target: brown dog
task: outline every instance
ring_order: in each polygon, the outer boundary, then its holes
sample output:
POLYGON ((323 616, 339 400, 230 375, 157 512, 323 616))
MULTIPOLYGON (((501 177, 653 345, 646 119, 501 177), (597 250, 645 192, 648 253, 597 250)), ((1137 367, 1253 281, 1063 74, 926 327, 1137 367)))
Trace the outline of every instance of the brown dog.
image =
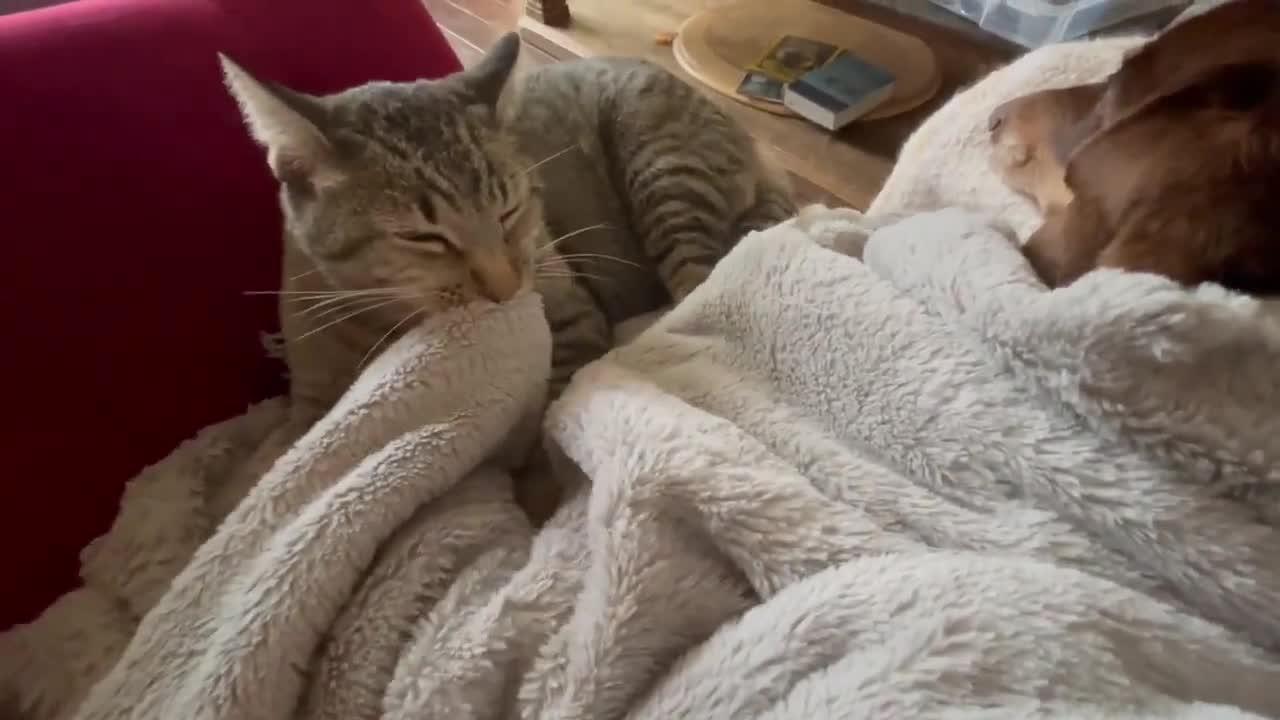
POLYGON ((1210 281, 1253 295, 1280 294, 1280 0, 1235 0, 1177 25, 1130 54, 1104 83, 1040 92, 1008 102, 992 113, 990 126, 997 164, 1006 183, 1037 201, 1046 219, 1023 249, 1034 268, 1050 286, 1065 285, 1097 266, 1161 274, 1187 285, 1210 281))

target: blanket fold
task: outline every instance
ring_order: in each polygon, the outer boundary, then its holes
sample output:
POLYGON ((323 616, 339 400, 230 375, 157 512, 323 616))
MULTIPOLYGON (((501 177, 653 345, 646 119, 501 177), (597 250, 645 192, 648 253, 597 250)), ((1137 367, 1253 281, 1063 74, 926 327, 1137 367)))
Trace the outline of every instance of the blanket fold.
MULTIPOLYGON (((122 655, 84 700, 77 717, 284 717, 292 714, 305 686, 310 685, 308 708, 320 717, 360 703, 350 692, 369 677, 374 709, 398 657, 403 638, 431 605, 432 593, 444 596, 453 565, 478 552, 488 553, 503 538, 516 549, 528 541, 530 529, 512 499, 509 474, 484 462, 501 456, 502 445, 529 444, 511 435, 543 402, 550 351, 549 334, 537 298, 529 297, 502 309, 467 308, 431 320, 413 330, 376 359, 330 412, 288 447, 168 584, 167 591, 142 619, 122 655), (360 602, 376 606, 379 615, 371 628, 360 602), (406 554, 429 543, 428 563, 406 554), (502 352, 507 341, 522 342, 527 353, 502 352), (337 699, 325 691, 340 686, 337 699), (382 664, 366 663, 381 654, 382 664)), ((165 474, 170 491, 190 482, 181 454, 154 470, 165 474)), ((149 536, 159 554, 175 551, 161 526, 152 526, 149 536)), ((163 560, 150 551, 134 562, 163 560)), ((157 580, 168 564, 152 564, 157 580)), ((155 504, 166 498, 151 494, 144 500, 155 504)))
MULTIPOLYGON (((948 209, 891 222, 813 207, 791 222, 746 238, 697 291, 628 344, 581 371, 545 417, 545 437, 579 479, 574 493, 544 528, 533 530, 513 502, 510 476, 500 463, 526 409, 540 405, 547 370, 503 349, 517 331, 546 348, 546 325, 529 322, 537 303, 496 309, 413 331, 371 366, 331 412, 290 444, 154 602, 135 631, 112 635, 118 656, 69 718, 378 718, 959 717, 990 710, 1021 717, 1262 717, 1279 715, 1277 529, 1267 518, 1273 480, 1264 436, 1231 433, 1222 408, 1184 402, 1154 371, 1228 388, 1217 353, 1228 347, 1245 377, 1274 380, 1273 318, 1260 303, 1206 290, 1185 291, 1144 276, 1102 273, 1088 289, 1048 291, 1038 284, 1011 240, 982 214, 948 209)), ((158 503, 191 504, 179 472, 166 487, 132 490, 122 520, 158 503)), ((142 546, 133 561, 169 568, 181 536, 160 525, 155 553, 142 546)), ((164 585, 159 575, 97 590, 109 593, 164 585)), ((1224 397, 1242 412, 1264 413, 1242 392, 1224 397)), ((39 623, 18 633, 35 646, 39 623)))

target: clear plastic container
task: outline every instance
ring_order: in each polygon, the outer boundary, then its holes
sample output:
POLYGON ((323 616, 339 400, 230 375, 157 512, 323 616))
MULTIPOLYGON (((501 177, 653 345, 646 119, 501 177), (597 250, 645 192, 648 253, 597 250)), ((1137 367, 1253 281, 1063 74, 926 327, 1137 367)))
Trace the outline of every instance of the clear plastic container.
POLYGON ((1121 23, 1139 20, 1145 16, 1153 16, 1192 5, 1190 0, 930 0, 934 3, 971 20, 987 31, 1028 48, 1082 37, 1121 23))

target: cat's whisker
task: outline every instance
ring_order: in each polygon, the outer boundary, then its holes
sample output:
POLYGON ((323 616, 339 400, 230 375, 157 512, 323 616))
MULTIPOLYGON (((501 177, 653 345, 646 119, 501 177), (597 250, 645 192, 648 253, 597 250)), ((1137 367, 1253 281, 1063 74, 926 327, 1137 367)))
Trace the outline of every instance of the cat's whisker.
POLYGON ((426 307, 420 307, 408 314, 393 326, 377 340, 361 359, 357 365, 358 369, 364 367, 365 363, 373 357, 378 348, 394 333, 413 318, 425 312, 426 307))
POLYGON ((278 295, 301 295, 324 294, 334 294, 342 291, 304 290, 291 291, 289 290, 259 290, 255 291, 244 291, 243 294, 249 296, 278 295))
POLYGON ((643 265, 626 259, 598 253, 576 253, 572 254, 563 254, 558 256, 564 260, 606 260, 639 268, 644 269, 643 265))
POLYGON ((399 292, 380 292, 367 295, 337 295, 330 297, 308 297, 298 300, 290 300, 286 302, 312 302, 301 310, 302 315, 326 306, 336 304, 342 305, 351 300, 389 300, 398 297, 406 297, 407 293, 399 292))
POLYGON ((362 314, 399 301, 401 298, 393 298, 373 305, 364 307, 353 312, 344 315, 323 325, 309 331, 298 337, 296 341, 300 341, 308 337, 326 329, 362 314))
POLYGON ((560 157, 580 147, 578 144, 572 144, 536 162, 523 170, 525 174, 531 173, 539 167, 560 157))
POLYGON ((578 271, 565 271, 557 273, 551 273, 539 272, 534 274, 536 278, 548 279, 563 278, 568 279, 583 278, 587 278, 603 282, 607 282, 603 277, 589 273, 578 271))
POLYGON ((557 237, 539 249, 544 252, 554 249, 559 243, 583 233, 599 229, 604 229, 612 227, 610 223, 601 223, 593 225, 587 226, 557 237))
MULTIPOLYGON (((313 314, 320 304, 314 305, 296 314, 299 317, 306 317, 310 316, 313 321, 336 313, 354 309, 362 305, 379 302, 388 299, 396 299, 404 296, 396 295, 394 296, 379 296, 356 298, 337 298, 337 302, 327 308, 313 314)), ((325 302, 330 302, 335 299, 325 302)))
POLYGON ((548 265, 534 268, 535 275, 540 277, 547 276, 554 274, 559 276, 572 277, 576 275, 590 276, 588 273, 571 267, 563 267, 555 265, 548 265))
POLYGON ((389 292, 406 290, 408 288, 371 288, 373 289, 355 290, 348 290, 326 291, 307 295, 291 296, 290 300, 296 298, 302 299, 330 297, 356 297, 369 296, 389 293, 389 292))
POLYGON ((406 287, 396 287, 386 288, 381 287, 377 288, 321 290, 268 290, 246 291, 242 294, 251 296, 272 295, 298 297, 325 297, 339 295, 363 295, 383 293, 391 291, 407 291, 413 289, 406 287))
POLYGON ((316 298, 303 298, 298 301, 314 300, 316 301, 300 313, 304 316, 322 307, 336 303, 343 304, 347 300, 365 300, 407 296, 406 290, 398 289, 381 289, 376 292, 354 293, 344 293, 332 296, 316 298))
POLYGON ((288 278, 288 281, 295 281, 314 274, 319 272, 321 270, 318 268, 314 268, 312 269, 292 276, 288 278))
POLYGON ((353 306, 359 300, 380 300, 391 296, 377 296, 356 298, 344 296, 319 299, 305 306, 290 307, 289 312, 293 315, 301 317, 307 317, 332 306, 340 307, 349 305, 353 306))
MULTIPOLYGON (((341 308, 354 306, 359 299, 346 296, 337 296, 323 299, 318 299, 312 304, 300 310, 294 312, 293 315, 300 317, 307 317, 328 306, 341 308)), ((324 310, 314 316, 317 317, 323 316, 329 310, 324 310)), ((375 296, 377 300, 382 296, 375 296)))
POLYGON ((556 258, 550 260, 532 263, 532 267, 536 270, 541 269, 553 269, 571 273, 575 268, 567 262, 559 262, 556 258))
POLYGON ((353 308, 361 301, 373 301, 410 296, 409 288, 377 288, 352 291, 337 291, 287 297, 283 302, 290 303, 309 303, 307 307, 292 313, 302 318, 313 314, 315 318, 323 317, 334 311, 340 311, 345 308, 353 308))

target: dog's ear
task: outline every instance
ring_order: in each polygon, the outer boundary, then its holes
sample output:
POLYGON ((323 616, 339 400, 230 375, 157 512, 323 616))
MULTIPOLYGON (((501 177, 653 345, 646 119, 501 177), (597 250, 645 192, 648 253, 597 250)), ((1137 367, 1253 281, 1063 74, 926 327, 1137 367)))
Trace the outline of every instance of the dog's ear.
MULTIPOLYGON (((1109 80, 1094 112, 1094 132, 1076 145, 1066 162, 1066 183, 1073 193, 1109 191, 1110 198, 1099 198, 1102 206, 1118 212, 1117 199, 1149 194, 1151 183, 1164 184, 1194 173, 1213 174, 1215 166, 1229 167, 1232 163, 1249 162, 1249 156, 1270 150, 1269 144, 1255 142, 1262 123, 1270 135, 1280 117, 1280 0, 1234 0, 1175 25, 1127 57, 1109 80), (1216 155, 1204 149, 1218 148, 1216 155)), ((1117 214, 1103 211, 1112 222, 1117 214)))
POLYGON ((1126 57, 1120 67, 1110 78, 1100 105, 1103 126, 1113 124, 1165 98, 1177 98, 1186 103, 1235 109, 1246 106, 1274 87, 1280 60, 1280 0, 1233 0, 1174 25, 1126 57))
POLYGON ((1257 286, 1270 267, 1261 261, 1272 251, 1247 239, 1263 217, 1272 205, 1241 195, 1280 164, 1275 140, 1280 137, 1280 0, 1235 0, 1178 24, 1127 57, 1111 78, 1094 112, 1095 131, 1074 148, 1065 167, 1065 181, 1074 198, 1059 229, 1071 242, 1085 242, 1095 265, 1158 273, 1185 284, 1215 280, 1243 289, 1257 286), (1237 274, 1249 282, 1233 281, 1237 274))

